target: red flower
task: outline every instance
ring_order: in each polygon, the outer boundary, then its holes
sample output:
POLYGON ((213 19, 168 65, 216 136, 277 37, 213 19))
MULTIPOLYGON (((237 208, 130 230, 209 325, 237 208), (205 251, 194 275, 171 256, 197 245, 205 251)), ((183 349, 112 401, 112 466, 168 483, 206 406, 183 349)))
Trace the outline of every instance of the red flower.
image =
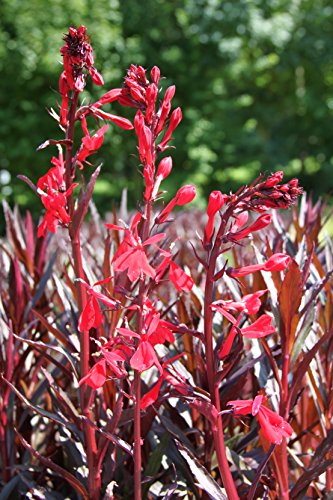
POLYGON ((88 131, 85 117, 82 117, 81 122, 82 128, 85 134, 81 141, 82 143, 81 148, 76 158, 76 160, 83 169, 82 162, 89 156, 97 152, 98 149, 102 146, 104 139, 104 135, 109 126, 107 125, 102 126, 93 136, 90 136, 88 131))
POLYGON ((39 226, 37 233, 38 237, 44 236, 46 230, 55 233, 59 223, 67 226, 72 221, 67 211, 67 198, 72 192, 77 185, 75 182, 68 190, 63 193, 58 191, 53 188, 54 182, 53 176, 51 174, 49 177, 45 176, 42 178, 44 183, 48 186, 47 192, 43 191, 38 187, 37 192, 41 197, 41 200, 46 209, 46 212, 43 220, 39 226))
POLYGON ((229 401, 227 405, 233 406, 235 415, 242 415, 251 414, 257 418, 261 426, 262 431, 266 439, 273 444, 281 444, 283 438, 287 438, 291 437, 293 430, 289 423, 280 416, 261 404, 267 399, 261 395, 259 395, 253 400, 246 400, 248 401, 239 400, 229 401))
POLYGON ((80 380, 79 385, 85 383, 95 390, 101 387, 105 383, 106 379, 106 364, 105 359, 102 359, 96 363, 87 374, 87 375, 80 380))
POLYGON ((120 303, 117 301, 108 297, 100 292, 96 291, 94 287, 107 283, 112 278, 108 278, 98 282, 91 286, 82 279, 78 279, 87 289, 87 291, 90 297, 85 306, 80 316, 78 326, 79 331, 83 333, 83 332, 88 331, 92 328, 98 328, 101 324, 103 320, 103 316, 99 305, 98 300, 107 305, 109 309, 113 310, 115 309, 119 309, 120 303))
POLYGON ((172 261, 171 260, 170 265, 169 278, 177 290, 178 292, 185 291, 191 291, 192 287, 193 287, 194 283, 193 279, 188 275, 176 264, 172 261))
POLYGON ((214 228, 214 221, 216 213, 221 209, 225 202, 228 198, 228 196, 224 195, 219 191, 211 192, 209 197, 207 209, 208 221, 205 230, 204 244, 207 245, 211 240, 213 234, 214 228))
POLYGON ((260 316, 256 321, 249 325, 245 327, 241 328, 242 335, 248 338, 259 338, 264 337, 270 334, 275 333, 275 329, 272 324, 272 320, 271 316, 265 314, 260 316))
POLYGON ((194 185, 186 185, 179 189, 176 195, 169 203, 160 214, 156 219, 158 224, 162 223, 165 221, 172 210, 176 205, 182 206, 191 202, 195 198, 196 194, 196 189, 194 185))
POLYGON ((264 228, 268 225, 270 224, 272 217, 270 214, 263 214, 251 225, 246 228, 236 232, 232 229, 228 236, 228 239, 232 241, 238 241, 246 237, 250 234, 254 232, 264 228))
POLYGON ((184 353, 181 353, 169 359, 162 364, 163 371, 154 387, 147 392, 141 399, 140 406, 141 410, 145 410, 146 408, 150 406, 157 400, 159 393, 163 380, 168 380, 169 384, 176 388, 180 394, 184 395, 188 395, 190 391, 190 387, 186 384, 186 380, 178 373, 176 373, 176 376, 172 375, 167 368, 169 364, 175 361, 181 357, 184 353))
POLYGON ((156 177, 155 177, 153 189, 151 195, 151 199, 155 199, 158 193, 159 188, 162 181, 167 177, 168 177, 172 169, 172 158, 169 156, 162 159, 158 166, 156 177))
POLYGON ((281 271, 287 268, 291 259, 291 257, 283 253, 274 254, 263 264, 252 265, 239 268, 227 268, 227 274, 231 277, 236 278, 250 274, 260 270, 270 272, 281 271))

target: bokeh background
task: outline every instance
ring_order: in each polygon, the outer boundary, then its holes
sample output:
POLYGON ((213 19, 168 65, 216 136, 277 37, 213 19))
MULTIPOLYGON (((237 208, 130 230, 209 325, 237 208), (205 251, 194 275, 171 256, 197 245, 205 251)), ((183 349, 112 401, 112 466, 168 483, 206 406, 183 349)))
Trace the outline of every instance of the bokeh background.
MULTIPOLYGON (((298 175, 302 185, 316 196, 325 195, 333 188, 333 152, 332 129, 333 107, 333 3, 329 0, 120 0, 0 0, 0 137, 0 196, 31 209, 36 217, 42 206, 25 183, 16 179, 17 174, 25 174, 35 182, 50 167, 50 159, 55 150, 48 149, 37 153, 34 149, 46 139, 61 137, 61 133, 47 112, 47 108, 56 107, 58 78, 61 71, 59 48, 68 25, 86 24, 95 50, 95 64, 104 76, 106 90, 120 85, 130 63, 140 64, 149 69, 157 64, 166 77, 164 85, 175 83, 177 87, 175 105, 182 106, 184 118, 175 134, 174 169, 167 187, 172 195, 181 184, 193 182, 198 185, 201 203, 212 188, 228 191, 252 180, 262 171, 284 170, 288 178, 298 175)), ((118 202, 123 188, 128 187, 130 205, 140 194, 142 188, 136 153, 134 133, 110 127, 104 146, 93 159, 94 163, 104 162, 103 172, 96 188, 94 199, 101 211, 111 209, 113 202, 118 202)), ((98 97, 104 90, 87 85, 86 100, 98 97)), ((115 104, 111 109, 131 118, 134 111, 122 109, 115 104)))

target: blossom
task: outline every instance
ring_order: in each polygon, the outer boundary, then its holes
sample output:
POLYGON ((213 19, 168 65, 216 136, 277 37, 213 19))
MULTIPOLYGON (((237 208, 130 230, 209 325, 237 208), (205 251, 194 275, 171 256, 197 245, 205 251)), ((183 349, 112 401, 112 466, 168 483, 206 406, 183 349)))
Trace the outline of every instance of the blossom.
POLYGON ((280 416, 262 404, 267 398, 261 395, 257 395, 254 400, 239 400, 229 401, 227 405, 232 406, 235 415, 242 415, 251 414, 256 417, 260 424, 263 434, 267 440, 274 444, 281 444, 283 438, 291 437, 293 430, 289 423, 280 416))
POLYGON ((107 278, 107 279, 97 282, 91 286, 88 283, 81 279, 77 279, 87 288, 87 291, 90 296, 80 316, 78 324, 78 328, 81 333, 88 331, 92 328, 98 328, 101 324, 103 320, 103 316, 101 312, 98 300, 105 304, 110 310, 119 309, 120 305, 119 301, 115 300, 96 290, 95 287, 104 284, 108 282, 112 278, 107 278))
POLYGON ((275 332, 275 328, 272 324, 272 317, 266 314, 264 314, 251 324, 245 327, 241 328, 242 335, 248 338, 261 338, 275 332))
POLYGON ((192 287, 193 287, 194 283, 193 279, 188 275, 176 264, 172 261, 170 263, 169 278, 177 290, 178 292, 185 291, 191 291, 192 287))
POLYGON ((112 346, 112 350, 108 350, 107 347, 101 347, 100 353, 102 357, 79 382, 79 386, 85 383, 95 390, 103 386, 106 381, 107 375, 107 370, 109 370, 110 374, 118 378, 123 378, 126 374, 126 372, 122 365, 126 359, 126 352, 116 345, 112 346))
POLYGON ((241 230, 237 231, 233 228, 231 228, 231 230, 228 236, 228 239, 232 241, 238 241, 246 237, 250 234, 256 231, 260 230, 264 228, 271 223, 272 218, 271 214, 263 214, 252 224, 246 228, 245 228, 241 230))
POLYGON ((196 194, 196 189, 194 185, 186 185, 179 189, 176 195, 168 204, 159 215, 156 220, 158 224, 162 223, 165 221, 172 210, 176 205, 182 206, 191 202, 195 198, 196 194))
POLYGON ((47 191, 46 192, 39 188, 37 189, 37 193, 41 196, 41 200, 46 210, 43 220, 38 228, 37 235, 40 237, 45 235, 46 230, 55 233, 59 223, 63 225, 67 225, 71 222, 71 218, 67 210, 67 198, 72 192, 77 185, 77 183, 73 183, 67 191, 61 192, 53 187, 54 180, 52 175, 44 176, 43 181, 47 187, 47 191))
POLYGON ((283 253, 276 253, 271 256, 264 264, 259 264, 241 267, 239 268, 227 268, 227 274, 231 277, 236 278, 248 275, 260 270, 263 271, 272 272, 281 271, 287 268, 290 262, 291 257, 283 253))
POLYGON ((248 314, 254 314, 258 312, 261 306, 260 297, 265 294, 269 290, 265 289, 256 292, 252 294, 248 294, 242 297, 239 301, 235 301, 229 300, 230 301, 223 300, 219 300, 211 304, 211 308, 216 310, 226 317, 234 324, 236 320, 233 316, 225 314, 229 311, 243 311, 248 314))
POLYGON ((161 373, 163 372, 154 348, 155 344, 162 344, 166 341, 172 342, 174 340, 172 332, 165 323, 160 320, 160 315, 152 309, 145 315, 143 328, 140 334, 134 332, 128 328, 117 328, 117 331, 122 335, 138 339, 139 343, 135 351, 130 360, 130 364, 132 368, 141 372, 145 371, 155 365, 161 373))
POLYGON ((141 410, 145 410, 146 408, 150 406, 157 400, 161 386, 164 379, 171 385, 176 388, 179 393, 183 395, 189 395, 190 389, 186 382, 185 378, 178 373, 177 371, 175 375, 171 374, 168 368, 168 364, 169 365, 185 354, 181 353, 167 360, 161 365, 162 371, 155 385, 141 398, 140 405, 141 410))
POLYGON ((127 277, 133 282, 145 276, 155 279, 156 273, 154 269, 150 264, 145 249, 148 245, 152 245, 159 249, 160 253, 165 255, 169 255, 169 253, 162 250, 156 244, 165 237, 165 233, 160 233, 153 236, 142 242, 138 234, 137 227, 141 219, 141 214, 139 212, 132 222, 130 229, 120 227, 113 224, 105 224, 109 229, 125 231, 125 237, 118 249, 113 258, 113 270, 121 272, 127 270, 127 277))
POLYGON ((209 197, 207 209, 208 221, 205 230, 204 242, 206 246, 210 241, 212 237, 214 229, 214 221, 216 213, 220 210, 228 198, 228 196, 222 194, 221 191, 216 190, 211 192, 209 197))
POLYGON ((81 122, 82 128, 85 134, 81 141, 82 143, 81 147, 76 157, 77 163, 82 166, 82 162, 86 160, 88 156, 89 156, 97 152, 97 151, 102 145, 104 141, 104 135, 109 126, 107 125, 102 126, 93 136, 90 136, 88 131, 85 117, 82 117, 81 122))
POLYGON ((287 208, 295 203, 298 197, 303 191, 301 187, 299 187, 297 179, 293 179, 284 184, 279 184, 283 178, 283 172, 279 171, 274 173, 265 180, 247 188, 242 192, 242 201, 238 204, 239 208, 245 208, 256 211, 261 212, 271 208, 287 208), (246 190, 248 191, 248 196, 246 196, 246 190))

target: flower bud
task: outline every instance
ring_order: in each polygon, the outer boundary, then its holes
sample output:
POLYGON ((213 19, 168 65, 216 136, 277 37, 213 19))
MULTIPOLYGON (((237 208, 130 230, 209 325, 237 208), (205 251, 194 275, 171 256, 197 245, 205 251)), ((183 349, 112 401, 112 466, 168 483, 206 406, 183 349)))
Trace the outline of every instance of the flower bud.
POLYGON ((154 66, 151 71, 150 74, 152 80, 157 86, 160 80, 160 69, 156 66, 154 66))
POLYGON ((274 254, 268 259, 264 265, 263 270, 272 272, 273 271, 281 271, 287 268, 290 262, 291 258, 291 257, 283 253, 277 253, 275 254, 274 254))
POLYGON ((195 198, 196 194, 196 189, 194 185, 186 185, 181 188, 178 191, 175 197, 175 205, 182 206, 189 203, 195 198))
POLYGON ((215 215, 217 211, 221 209, 225 202, 227 198, 227 196, 222 194, 220 191, 216 190, 211 192, 209 198, 207 209, 207 213, 208 217, 211 217, 215 215))

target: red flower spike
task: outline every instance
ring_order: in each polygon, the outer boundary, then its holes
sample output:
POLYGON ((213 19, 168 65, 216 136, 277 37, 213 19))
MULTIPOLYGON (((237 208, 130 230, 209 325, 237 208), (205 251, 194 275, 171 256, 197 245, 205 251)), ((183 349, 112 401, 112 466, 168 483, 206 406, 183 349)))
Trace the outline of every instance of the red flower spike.
POLYGON ((100 85, 104 84, 102 76, 93 66, 94 62, 92 48, 89 42, 89 39, 86 33, 86 28, 82 25, 77 29, 73 27, 69 28, 69 32, 64 36, 65 44, 60 50, 63 57, 64 65, 64 71, 69 88, 78 92, 82 92, 85 86, 85 81, 86 75, 83 69, 87 70, 95 84, 100 85))
POLYGON ((289 423, 280 416, 262 404, 267 399, 259 394, 254 400, 246 400, 248 401, 238 400, 230 401, 226 404, 233 407, 235 415, 242 415, 251 414, 256 417, 261 427, 261 429, 266 439, 273 444, 281 444, 283 438, 287 438, 291 437, 293 430, 289 423))
POLYGON ((171 260, 170 265, 169 278, 177 290, 178 292, 185 291, 190 292, 194 284, 194 282, 192 278, 188 275, 177 265, 172 261, 171 260))

